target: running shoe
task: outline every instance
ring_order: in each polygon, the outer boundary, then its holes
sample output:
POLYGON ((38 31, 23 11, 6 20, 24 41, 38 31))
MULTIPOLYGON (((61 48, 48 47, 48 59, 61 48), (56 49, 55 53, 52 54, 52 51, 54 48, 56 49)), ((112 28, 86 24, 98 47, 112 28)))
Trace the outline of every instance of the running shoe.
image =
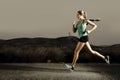
POLYGON ((108 64, 110 64, 110 61, 109 56, 105 56, 105 62, 108 64))
POLYGON ((74 67, 71 65, 65 64, 65 65, 72 73, 74 71, 74 67))

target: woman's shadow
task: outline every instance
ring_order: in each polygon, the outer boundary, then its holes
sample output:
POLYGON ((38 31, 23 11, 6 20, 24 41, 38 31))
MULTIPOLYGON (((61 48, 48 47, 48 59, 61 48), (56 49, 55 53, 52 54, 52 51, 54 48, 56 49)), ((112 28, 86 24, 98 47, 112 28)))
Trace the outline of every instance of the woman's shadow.
POLYGON ((53 67, 52 69, 50 66, 50 69, 47 65, 46 67, 44 66, 34 67, 26 65, 17 65, 13 64, 15 65, 11 64, 0 64, 0 70, 15 70, 28 71, 34 71, 47 72, 53 72, 66 73, 64 72, 68 73, 69 71, 65 68, 57 68, 53 67))

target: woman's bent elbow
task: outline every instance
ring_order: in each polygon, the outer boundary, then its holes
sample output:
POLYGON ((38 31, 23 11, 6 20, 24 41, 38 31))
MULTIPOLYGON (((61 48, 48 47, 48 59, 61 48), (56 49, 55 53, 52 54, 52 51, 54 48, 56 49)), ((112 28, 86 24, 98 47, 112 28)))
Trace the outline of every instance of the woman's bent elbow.
POLYGON ((95 28, 97 28, 97 25, 94 25, 95 28))

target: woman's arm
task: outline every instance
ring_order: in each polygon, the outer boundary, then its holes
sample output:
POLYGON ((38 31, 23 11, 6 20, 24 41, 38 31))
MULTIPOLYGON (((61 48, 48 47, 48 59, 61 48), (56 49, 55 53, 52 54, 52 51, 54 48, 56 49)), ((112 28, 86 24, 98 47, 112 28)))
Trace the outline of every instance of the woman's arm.
POLYGON ((73 25, 73 32, 75 33, 77 30, 78 29, 74 26, 76 26, 76 22, 74 20, 73 25))
POLYGON ((90 33, 96 29, 97 27, 97 25, 91 21, 89 20, 85 20, 88 22, 86 23, 92 26, 92 29, 86 31, 89 33, 90 33))

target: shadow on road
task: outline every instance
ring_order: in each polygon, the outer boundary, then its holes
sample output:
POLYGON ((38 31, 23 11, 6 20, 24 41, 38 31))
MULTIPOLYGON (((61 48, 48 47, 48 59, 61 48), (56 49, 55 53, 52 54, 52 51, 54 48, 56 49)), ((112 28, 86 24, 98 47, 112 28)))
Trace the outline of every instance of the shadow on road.
POLYGON ((66 69, 61 69, 53 68, 49 67, 51 68, 45 67, 40 67, 42 66, 36 67, 29 66, 23 65, 18 65, 4 64, 0 64, 0 70, 17 70, 30 71, 37 71, 50 72, 59 72, 63 73, 61 72, 66 73, 64 72, 68 73, 69 71, 66 69))

